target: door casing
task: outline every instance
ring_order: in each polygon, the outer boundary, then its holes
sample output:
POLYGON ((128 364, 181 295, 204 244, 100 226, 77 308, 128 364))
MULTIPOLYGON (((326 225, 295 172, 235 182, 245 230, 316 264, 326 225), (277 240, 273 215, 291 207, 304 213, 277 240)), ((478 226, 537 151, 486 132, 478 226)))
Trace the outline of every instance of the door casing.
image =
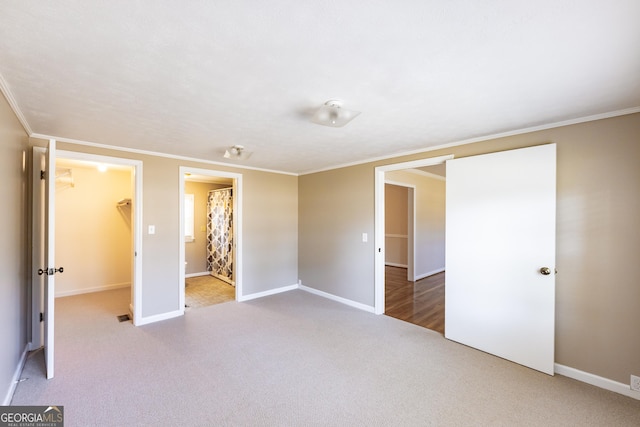
POLYGON ((385 205, 385 176, 386 172, 423 167, 441 164, 450 159, 453 159, 453 155, 442 156, 422 159, 414 161, 393 164, 375 167, 375 217, 374 221, 375 235, 374 284, 374 313, 379 314, 383 314, 385 309, 385 205))

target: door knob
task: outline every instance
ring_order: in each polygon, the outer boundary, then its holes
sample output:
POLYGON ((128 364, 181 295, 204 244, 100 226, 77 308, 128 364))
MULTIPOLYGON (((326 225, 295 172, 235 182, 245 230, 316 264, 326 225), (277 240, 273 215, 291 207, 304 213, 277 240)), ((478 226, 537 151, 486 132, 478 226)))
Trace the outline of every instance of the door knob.
POLYGON ((44 275, 42 274, 48 275, 52 275, 56 273, 56 272, 63 273, 63 267, 59 267, 61 268, 42 269, 39 269, 38 271, 38 275, 44 275))
POLYGON ((551 272, 550 268, 546 267, 543 267, 539 270, 542 275, 550 275, 551 273, 551 272))

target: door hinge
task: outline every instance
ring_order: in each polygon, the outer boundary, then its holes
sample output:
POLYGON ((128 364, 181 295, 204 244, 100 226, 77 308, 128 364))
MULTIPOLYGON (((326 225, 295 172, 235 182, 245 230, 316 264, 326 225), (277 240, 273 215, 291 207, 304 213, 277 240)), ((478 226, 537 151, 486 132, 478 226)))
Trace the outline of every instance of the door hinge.
POLYGON ((42 312, 39 313, 40 317, 40 322, 43 322, 44 320, 44 313, 42 312))
POLYGON ((46 171, 42 170, 41 170, 40 174, 40 178, 41 180, 45 180, 46 178, 46 171))

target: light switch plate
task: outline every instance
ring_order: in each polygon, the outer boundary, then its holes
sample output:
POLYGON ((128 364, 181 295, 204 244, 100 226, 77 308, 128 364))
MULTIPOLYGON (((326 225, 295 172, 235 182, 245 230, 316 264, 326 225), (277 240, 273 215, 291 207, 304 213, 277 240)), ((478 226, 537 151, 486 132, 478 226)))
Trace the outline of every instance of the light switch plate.
POLYGON ((148 228, 148 234, 153 235, 151 234, 155 234, 155 226, 153 225, 149 225, 148 228))

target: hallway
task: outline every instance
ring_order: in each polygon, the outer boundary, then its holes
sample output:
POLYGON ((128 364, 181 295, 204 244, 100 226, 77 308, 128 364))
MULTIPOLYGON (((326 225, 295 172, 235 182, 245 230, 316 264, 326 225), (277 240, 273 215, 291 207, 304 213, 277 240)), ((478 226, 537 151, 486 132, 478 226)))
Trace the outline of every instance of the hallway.
POLYGON ((385 266, 385 314, 389 316, 415 324, 444 334, 445 272, 426 277, 415 282, 406 281, 407 273, 406 268, 385 266))

